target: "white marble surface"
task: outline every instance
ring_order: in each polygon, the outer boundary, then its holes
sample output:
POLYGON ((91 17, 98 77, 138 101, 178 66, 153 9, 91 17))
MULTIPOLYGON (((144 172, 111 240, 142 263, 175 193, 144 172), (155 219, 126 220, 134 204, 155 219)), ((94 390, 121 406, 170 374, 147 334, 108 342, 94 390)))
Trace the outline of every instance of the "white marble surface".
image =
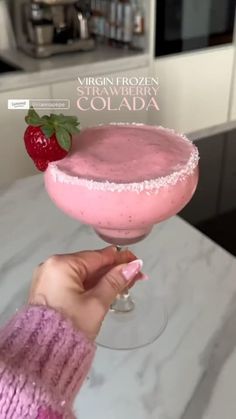
MULTIPOLYGON (((155 228, 149 238, 134 247, 137 254, 144 259, 146 272, 152 277, 151 281, 139 286, 142 293, 149 286, 153 293, 165 297, 169 311, 169 325, 159 340, 144 349, 128 352, 122 352, 99 349, 90 375, 76 402, 76 411, 81 419, 181 419, 236 419, 235 388, 236 364, 236 263, 234 258, 180 219, 175 217, 155 228)), ((43 180, 40 175, 14 183, 9 189, 0 189, 0 237, 1 243, 0 266, 0 305, 2 322, 24 301, 33 267, 51 254, 101 246, 103 243, 87 228, 68 218, 57 210, 49 200, 43 188, 43 180)))

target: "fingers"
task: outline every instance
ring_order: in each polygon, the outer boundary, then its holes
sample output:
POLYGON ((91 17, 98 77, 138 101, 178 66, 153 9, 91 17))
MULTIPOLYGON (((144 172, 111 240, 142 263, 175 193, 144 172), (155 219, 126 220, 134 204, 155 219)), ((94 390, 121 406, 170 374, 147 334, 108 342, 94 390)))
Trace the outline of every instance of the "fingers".
POLYGON ((99 271, 106 267, 112 266, 115 263, 117 250, 115 246, 109 246, 104 249, 92 251, 87 251, 77 252, 70 255, 74 260, 78 273, 79 279, 83 282, 94 275, 99 271))
POLYGON ((107 274, 113 267, 123 264, 128 263, 136 259, 137 259, 135 255, 127 249, 118 253, 118 250, 115 254, 115 259, 113 264, 111 264, 104 266, 93 273, 93 274, 86 278, 87 279, 83 282, 84 290, 88 290, 92 288, 97 285, 97 284, 103 276, 107 274))
POLYGON ((87 281, 91 283, 90 286, 88 283, 89 288, 94 283, 94 279, 98 278, 98 273, 102 272, 106 272, 110 268, 114 266, 130 262, 136 259, 135 255, 127 249, 121 252, 118 252, 116 247, 110 246, 100 250, 79 252, 69 255, 73 257, 76 263, 78 271, 79 279, 83 282, 87 281))
POLYGON ((125 288, 129 287, 138 274, 142 271, 143 262, 140 260, 137 259, 129 263, 117 266, 109 271, 90 292, 97 298, 98 298, 103 305, 108 310, 110 306, 117 296, 125 290, 125 288))
POLYGON ((133 261, 137 259, 137 257, 127 248, 121 251, 117 251, 115 257, 115 264, 118 265, 128 263, 133 261))

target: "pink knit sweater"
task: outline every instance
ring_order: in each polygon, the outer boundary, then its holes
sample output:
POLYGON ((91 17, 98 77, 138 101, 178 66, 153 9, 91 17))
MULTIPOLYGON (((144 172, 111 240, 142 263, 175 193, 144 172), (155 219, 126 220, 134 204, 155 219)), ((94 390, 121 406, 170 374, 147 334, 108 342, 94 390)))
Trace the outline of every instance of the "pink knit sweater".
POLYGON ((28 306, 14 316, 6 326, 0 330, 0 419, 70 419, 75 417, 72 412, 72 403, 90 368, 95 352, 95 345, 91 342, 81 333, 75 330, 71 322, 63 317, 60 313, 48 308, 39 306, 28 306))

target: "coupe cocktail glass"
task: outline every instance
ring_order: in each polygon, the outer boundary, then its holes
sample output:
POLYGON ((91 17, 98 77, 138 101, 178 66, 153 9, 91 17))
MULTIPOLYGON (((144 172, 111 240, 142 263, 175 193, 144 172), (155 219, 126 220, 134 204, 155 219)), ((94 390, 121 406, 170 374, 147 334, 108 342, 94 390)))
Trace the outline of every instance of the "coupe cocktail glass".
MULTIPOLYGON (((50 164, 45 174, 45 184, 48 194, 57 206, 68 215, 92 227, 105 242, 120 246, 129 246, 142 240, 150 233, 154 225, 163 221, 178 213, 191 199, 196 189, 198 181, 198 150, 187 138, 168 129, 144 125, 126 124, 111 124, 86 129, 73 138, 72 152, 64 159, 50 164)), ((167 315, 162 301, 147 293, 141 297, 135 298, 135 286, 131 296, 128 289, 118 297, 111 307, 110 313, 106 318, 98 339, 100 345, 115 349, 132 349, 147 345, 160 336, 167 323, 167 315)))

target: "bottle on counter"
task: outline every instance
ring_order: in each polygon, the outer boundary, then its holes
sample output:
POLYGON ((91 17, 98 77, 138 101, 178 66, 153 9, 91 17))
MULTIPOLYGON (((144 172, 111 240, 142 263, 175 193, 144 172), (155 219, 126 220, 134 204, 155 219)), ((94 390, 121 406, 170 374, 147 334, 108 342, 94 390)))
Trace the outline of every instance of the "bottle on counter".
POLYGON ((97 0, 91 0, 91 28, 90 28, 92 35, 96 38, 98 34, 99 30, 99 13, 97 7, 97 0))
POLYGON ((104 31, 105 29, 103 11, 103 0, 96 0, 97 19, 97 29, 96 34, 97 36, 97 40, 101 42, 102 41, 104 40, 104 31))
POLYGON ((99 27, 99 35, 100 41, 104 43, 107 39, 109 35, 108 32, 107 24, 108 16, 108 1, 106 0, 100 0, 99 27))
POLYGON ((134 0, 133 9, 133 24, 132 37, 131 48, 136 50, 143 51, 145 48, 146 37, 145 22, 145 14, 144 5, 142 0, 134 0))
POLYGON ((132 23, 133 19, 132 18, 132 5, 130 0, 123 0, 123 8, 124 6, 123 15, 123 37, 122 42, 124 47, 129 47, 131 43, 132 39, 132 23))
POLYGON ((117 41, 116 40, 116 33, 117 25, 116 21, 117 17, 117 5, 118 1, 116 0, 112 0, 110 1, 109 14, 109 42, 112 46, 116 46, 117 41))
POLYGON ((117 46, 121 48, 125 48, 129 47, 130 44, 132 39, 132 6, 130 0, 120 0, 117 2, 116 21, 116 42, 117 46))
MULTIPOLYGON (((87 0, 83 2, 82 6, 80 1, 79 1, 75 4, 76 18, 76 25, 72 30, 72 34, 73 34, 72 38, 76 38, 77 37, 81 39, 89 39, 91 34, 91 9, 90 4, 87 0)), ((75 15, 72 15, 72 20, 74 16, 75 15)))
POLYGON ((117 46, 122 46, 123 37, 124 21, 124 5, 122 1, 120 0, 117 2, 116 11, 116 39, 117 46))
POLYGON ((104 20, 104 26, 105 40, 107 43, 110 37, 110 29, 109 20, 110 4, 110 0, 104 0, 103 3, 103 14, 105 19, 104 20))

